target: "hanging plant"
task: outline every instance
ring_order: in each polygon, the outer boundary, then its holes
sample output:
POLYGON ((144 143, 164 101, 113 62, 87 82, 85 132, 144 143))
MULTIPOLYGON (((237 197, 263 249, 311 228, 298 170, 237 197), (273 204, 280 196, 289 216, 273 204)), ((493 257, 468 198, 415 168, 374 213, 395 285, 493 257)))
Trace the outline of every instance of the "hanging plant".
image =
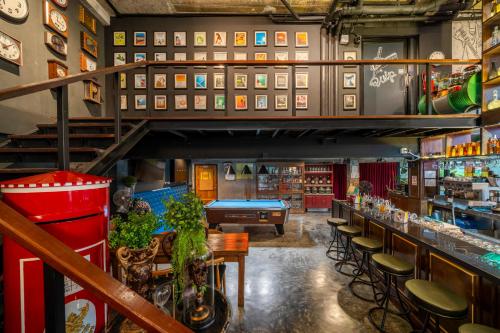
POLYGON ((136 185, 137 183, 137 178, 133 176, 127 176, 123 178, 122 181, 125 186, 130 188, 136 185))
POLYGON ((371 193, 373 190, 373 186, 371 182, 364 180, 359 182, 359 190, 360 194, 371 194, 371 193))

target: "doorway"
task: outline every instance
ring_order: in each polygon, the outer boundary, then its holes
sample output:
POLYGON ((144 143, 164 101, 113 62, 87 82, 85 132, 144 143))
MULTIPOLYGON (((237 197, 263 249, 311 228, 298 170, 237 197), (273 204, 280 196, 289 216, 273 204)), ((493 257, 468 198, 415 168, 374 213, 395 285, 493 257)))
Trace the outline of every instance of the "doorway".
POLYGON ((217 165, 209 164, 205 165, 195 165, 195 189, 196 195, 204 202, 202 203, 207 203, 213 200, 216 200, 218 196, 217 187, 217 165))

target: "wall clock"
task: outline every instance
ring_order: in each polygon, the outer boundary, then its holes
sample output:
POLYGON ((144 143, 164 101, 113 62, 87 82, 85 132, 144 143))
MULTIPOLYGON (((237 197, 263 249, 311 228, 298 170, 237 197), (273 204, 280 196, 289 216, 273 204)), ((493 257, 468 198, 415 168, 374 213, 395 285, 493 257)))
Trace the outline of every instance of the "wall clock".
POLYGON ((68 0, 53 0, 51 1, 60 7, 63 8, 67 8, 68 4, 68 0))
POLYGON ((6 34, 0 31, 0 58, 20 66, 22 63, 22 46, 21 42, 6 34))
POLYGON ((90 54, 96 58, 98 57, 98 45, 97 41, 88 34, 82 30, 81 35, 81 45, 82 49, 86 51, 90 54))
POLYGON ((58 33, 67 38, 68 36, 68 21, 67 17, 63 14, 54 6, 47 0, 45 0, 44 23, 46 25, 58 33))
POLYGON ((97 104, 101 104, 101 89, 100 85, 96 82, 92 80, 84 80, 84 96, 83 100, 86 101, 97 104))
POLYGON ((58 60, 52 59, 53 60, 48 60, 48 67, 49 79, 59 78, 66 77, 68 74, 68 67, 64 64, 58 60))
POLYGON ((79 20, 81 24, 82 24, 95 34, 97 34, 96 25, 96 20, 85 7, 81 5, 80 7, 79 16, 79 20))
POLYGON ((67 44, 64 40, 63 38, 56 34, 47 31, 46 33, 45 31, 45 44, 50 48, 56 52, 62 55, 66 56, 67 54, 67 44))
POLYGON ((93 71, 95 71, 97 68, 97 63, 85 54, 82 52, 80 52, 80 68, 82 72, 93 71))
POLYGON ((29 12, 28 1, 26 0, 2 0, 0 3, 0 14, 4 17, 12 21, 16 22, 20 22, 25 20, 28 16, 29 12))

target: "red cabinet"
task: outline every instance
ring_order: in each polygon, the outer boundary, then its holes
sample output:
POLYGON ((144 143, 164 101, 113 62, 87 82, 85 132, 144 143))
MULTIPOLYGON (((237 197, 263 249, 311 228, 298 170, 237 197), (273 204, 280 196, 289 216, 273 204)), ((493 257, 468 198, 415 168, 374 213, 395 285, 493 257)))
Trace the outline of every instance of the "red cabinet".
POLYGON ((305 209, 317 208, 330 209, 332 205, 332 201, 334 197, 333 188, 334 175, 333 172, 333 163, 319 163, 315 164, 305 164, 305 181, 304 185, 305 189, 305 209))
POLYGON ((332 200, 334 199, 334 195, 332 194, 330 195, 306 195, 306 199, 305 201, 306 207, 307 209, 312 208, 325 208, 330 209, 332 205, 332 200))

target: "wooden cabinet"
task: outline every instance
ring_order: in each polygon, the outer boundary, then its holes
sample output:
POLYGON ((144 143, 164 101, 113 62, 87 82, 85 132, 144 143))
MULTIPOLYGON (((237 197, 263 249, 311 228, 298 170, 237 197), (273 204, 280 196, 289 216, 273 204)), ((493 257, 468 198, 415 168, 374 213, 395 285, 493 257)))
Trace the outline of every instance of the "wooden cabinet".
POLYGON ((332 201, 334 197, 333 188, 333 164, 329 163, 320 163, 316 164, 305 164, 305 208, 308 209, 330 209, 332 205, 332 201))

